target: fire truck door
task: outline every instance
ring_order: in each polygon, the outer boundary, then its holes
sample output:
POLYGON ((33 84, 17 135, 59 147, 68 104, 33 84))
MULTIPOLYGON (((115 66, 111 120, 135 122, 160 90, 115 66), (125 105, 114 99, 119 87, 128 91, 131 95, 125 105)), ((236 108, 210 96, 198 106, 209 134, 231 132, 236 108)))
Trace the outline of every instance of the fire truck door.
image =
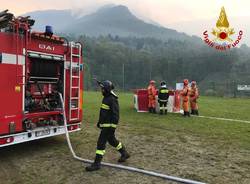
POLYGON ((23 87, 21 77, 17 77, 22 75, 22 70, 23 70, 21 65, 7 64, 1 64, 0 62, 0 135, 5 134, 11 133, 18 132, 22 131, 22 116, 23 110, 22 112, 23 106, 23 87))

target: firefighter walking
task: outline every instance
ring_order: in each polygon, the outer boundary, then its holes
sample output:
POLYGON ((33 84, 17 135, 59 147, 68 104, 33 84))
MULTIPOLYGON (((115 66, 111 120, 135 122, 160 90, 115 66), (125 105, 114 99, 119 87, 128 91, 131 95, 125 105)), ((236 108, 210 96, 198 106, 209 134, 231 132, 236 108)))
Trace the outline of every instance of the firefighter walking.
POLYGON ((160 112, 161 116, 162 115, 164 111, 164 114, 167 114, 167 105, 169 96, 169 92, 167 88, 166 83, 165 81, 162 81, 160 85, 161 85, 160 90, 159 88, 158 100, 160 112))
POLYGON ((180 94, 181 94, 182 98, 182 105, 184 112, 184 117, 188 117, 186 116, 190 117, 189 106, 189 98, 190 90, 188 85, 189 83, 188 79, 184 79, 183 82, 183 89, 180 94))
POLYGON ((191 114, 193 115, 197 115, 197 116, 199 115, 198 110, 198 106, 197 102, 198 103, 197 101, 199 96, 199 92, 197 86, 196 81, 192 81, 191 83, 190 98, 190 102, 191 114))
POLYGON ((105 80, 107 81, 102 82, 98 82, 101 88, 102 93, 104 97, 103 98, 100 110, 99 119, 98 124, 97 122, 97 127, 101 129, 101 130, 97 143, 96 156, 94 162, 94 163, 87 167, 86 166, 86 171, 92 171, 99 170, 101 167, 101 162, 103 157, 105 153, 106 144, 107 142, 112 146, 116 148, 116 150, 120 152, 121 156, 118 162, 125 162, 130 156, 126 150, 124 145, 119 141, 116 139, 115 135, 115 131, 117 127, 119 120, 119 108, 118 99, 117 95, 113 92, 114 87, 111 81, 105 80))
POLYGON ((151 80, 149 85, 147 89, 148 91, 148 105, 149 113, 156 113, 156 99, 157 91, 155 85, 155 81, 153 80, 151 80))

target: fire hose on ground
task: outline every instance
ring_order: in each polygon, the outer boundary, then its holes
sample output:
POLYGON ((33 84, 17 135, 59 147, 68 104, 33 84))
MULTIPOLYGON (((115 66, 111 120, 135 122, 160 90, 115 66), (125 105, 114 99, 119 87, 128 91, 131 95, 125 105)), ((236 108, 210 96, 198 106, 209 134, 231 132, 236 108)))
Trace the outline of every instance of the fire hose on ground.
MULTIPOLYGON (((127 171, 139 173, 164 179, 180 183, 191 184, 205 184, 205 183, 197 181, 186 179, 176 177, 163 174, 152 171, 145 170, 133 167, 125 166, 117 164, 114 164, 102 162, 101 165, 117 169, 125 170, 127 171)), ((67 127, 67 123, 64 104, 63 98, 61 93, 59 93, 61 103, 63 112, 63 116, 65 132, 66 136, 67 143, 72 155, 75 159, 85 163, 91 164, 93 161, 87 159, 83 159, 83 158, 77 156, 72 146, 67 127)))

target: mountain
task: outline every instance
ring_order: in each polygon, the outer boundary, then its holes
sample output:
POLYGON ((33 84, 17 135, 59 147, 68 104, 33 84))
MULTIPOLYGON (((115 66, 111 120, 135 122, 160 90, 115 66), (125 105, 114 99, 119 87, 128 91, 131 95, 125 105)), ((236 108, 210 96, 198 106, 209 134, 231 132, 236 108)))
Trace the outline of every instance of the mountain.
POLYGON ((27 13, 24 15, 22 16, 31 16, 35 21, 35 25, 33 26, 33 30, 40 31, 44 31, 46 25, 52 25, 56 32, 58 32, 64 29, 66 23, 66 25, 77 20, 77 18, 76 16, 72 14, 71 10, 45 10, 41 11, 36 11, 27 13))
POLYGON ((89 36, 93 36, 106 35, 110 34, 113 35, 118 35, 124 37, 130 36, 135 37, 152 37, 165 40, 170 39, 190 39, 190 37, 183 33, 180 33, 172 29, 168 29, 163 27, 152 25, 154 24, 147 23, 139 19, 131 13, 127 7, 122 5, 113 7, 101 9, 96 12, 81 18, 71 24, 64 29, 63 32, 78 34, 85 34, 89 36))
POLYGON ((171 39, 178 40, 195 40, 197 41, 201 39, 188 36, 184 33, 177 32, 176 30, 163 27, 159 25, 148 23, 138 18, 134 15, 131 12, 126 6, 119 5, 119 6, 112 5, 99 8, 96 12, 80 17, 76 15, 72 14, 71 10, 55 10, 37 11, 28 13, 25 15, 29 15, 36 20, 36 25, 35 23, 34 30, 44 31, 45 25, 53 25, 55 32, 70 34, 83 35, 93 36, 108 35, 118 36, 125 37, 129 36, 132 37, 150 37, 165 40, 171 39))

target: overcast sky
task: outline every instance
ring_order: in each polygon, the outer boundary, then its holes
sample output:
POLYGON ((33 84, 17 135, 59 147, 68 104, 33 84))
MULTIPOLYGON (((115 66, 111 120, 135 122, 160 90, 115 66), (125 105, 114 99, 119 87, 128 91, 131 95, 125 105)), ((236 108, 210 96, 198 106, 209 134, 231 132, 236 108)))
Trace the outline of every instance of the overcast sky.
POLYGON ((248 0, 181 0, 41 0, 0 0, 1 8, 8 9, 17 14, 22 14, 30 11, 48 9, 83 9, 86 13, 91 12, 95 7, 110 3, 127 5, 133 12, 137 12, 140 16, 149 18, 163 25, 166 25, 178 22, 199 20, 202 19, 208 19, 218 17, 219 12, 221 7, 225 6, 227 12, 231 17, 235 17, 250 16, 250 1, 248 0))

